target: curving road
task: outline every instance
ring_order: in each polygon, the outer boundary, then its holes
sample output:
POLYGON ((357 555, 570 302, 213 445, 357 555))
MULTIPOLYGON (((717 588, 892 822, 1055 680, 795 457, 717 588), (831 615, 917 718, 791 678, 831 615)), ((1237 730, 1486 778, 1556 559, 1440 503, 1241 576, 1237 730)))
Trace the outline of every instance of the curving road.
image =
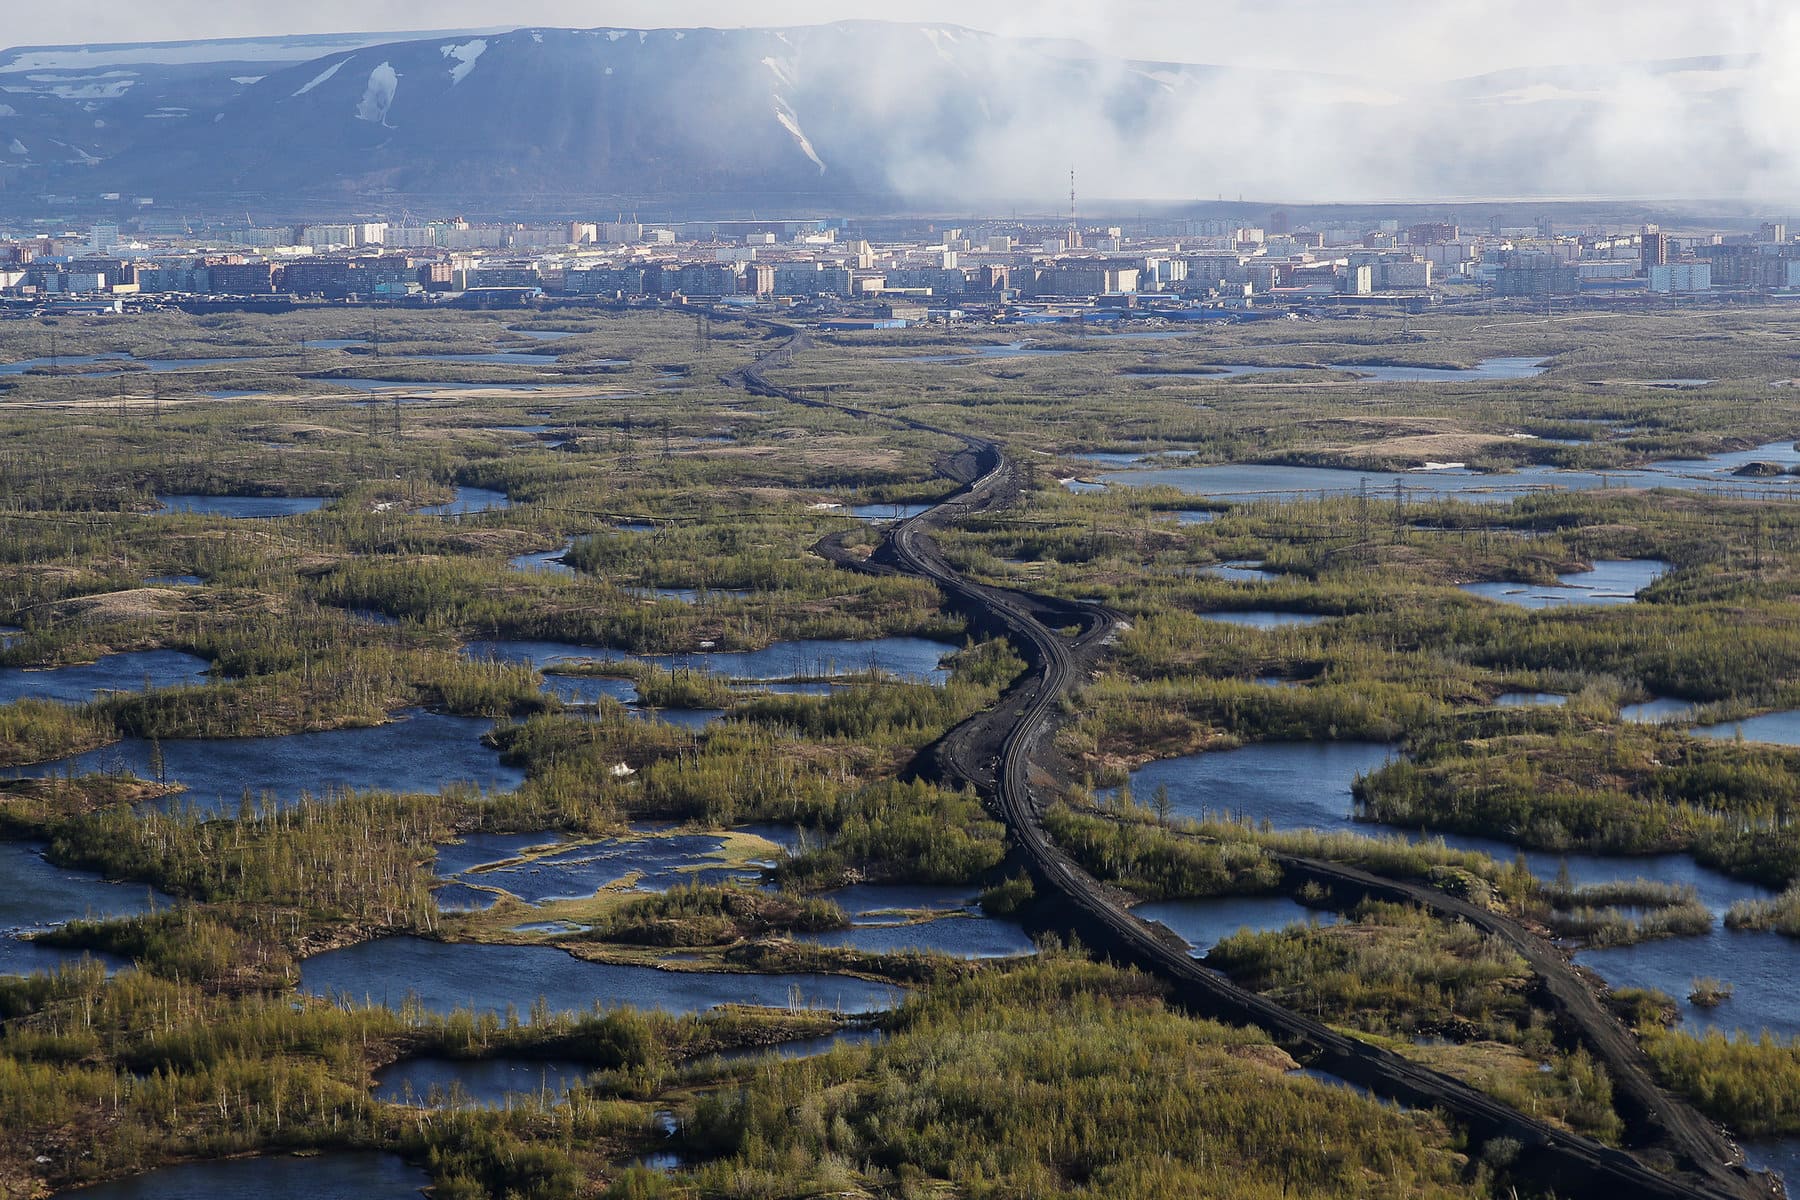
MULTIPOLYGON (((995 442, 906 418, 813 399, 767 382, 762 370, 785 363, 806 342, 801 335, 729 379, 753 393, 904 425, 957 440, 967 447, 959 489, 933 509, 892 527, 868 568, 909 574, 932 581, 982 634, 1006 634, 1027 659, 1030 670, 998 704, 950 732, 934 749, 938 770, 949 783, 970 782, 990 797, 1044 897, 1061 904, 1067 926, 1088 946, 1167 980, 1182 1004, 1207 1017, 1258 1027, 1317 1068, 1409 1107, 1442 1110, 1463 1127, 1477 1146, 1508 1138, 1520 1145, 1512 1174, 1564 1197, 1736 1200, 1781 1195, 1780 1187, 1742 1170, 1736 1150, 1718 1128, 1656 1086, 1635 1044, 1567 965, 1516 926, 1501 935, 1517 949, 1526 944, 1560 1016, 1575 1026, 1613 1073, 1639 1141, 1672 1170, 1656 1171, 1632 1155, 1533 1120, 1472 1087, 1302 1016, 1201 966, 1178 940, 1132 914, 1128 899, 1115 894, 1058 850, 1044 829, 1031 782, 1035 752, 1057 718, 1060 702, 1076 689, 1122 624, 1119 614, 1098 606, 981 584, 965 578, 944 559, 931 533, 973 513, 1005 505, 1018 495, 1017 468, 995 442)), ((1407 889, 1409 898, 1445 912, 1447 897, 1326 863, 1293 862, 1340 887, 1407 889)))

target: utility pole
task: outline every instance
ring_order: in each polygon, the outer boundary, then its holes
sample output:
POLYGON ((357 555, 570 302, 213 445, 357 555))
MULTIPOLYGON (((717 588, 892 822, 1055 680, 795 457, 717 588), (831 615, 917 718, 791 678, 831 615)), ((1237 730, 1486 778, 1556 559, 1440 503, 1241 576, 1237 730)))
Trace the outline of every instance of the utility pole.
POLYGON ((1370 542, 1369 483, 1367 476, 1360 479, 1358 504, 1359 546, 1366 550, 1370 542))

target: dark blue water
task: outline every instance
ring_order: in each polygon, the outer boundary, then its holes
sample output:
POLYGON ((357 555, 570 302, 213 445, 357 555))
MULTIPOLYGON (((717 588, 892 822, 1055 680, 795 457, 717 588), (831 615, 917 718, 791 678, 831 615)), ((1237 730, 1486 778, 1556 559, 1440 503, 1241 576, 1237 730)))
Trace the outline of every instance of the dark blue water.
POLYGON ((1557 575, 1556 585, 1541 585, 1512 582, 1481 582, 1462 585, 1460 590, 1486 599, 1535 610, 1583 606, 1616 606, 1634 603, 1637 593, 1671 570, 1669 563, 1659 560, 1600 560, 1594 562, 1592 571, 1557 575))
POLYGON ((941 662, 957 650, 950 644, 915 638, 889 638, 869 641, 820 640, 779 643, 761 651, 753 651, 634 656, 617 650, 541 641, 473 641, 463 648, 465 655, 475 659, 529 664, 539 669, 575 663, 641 661, 666 669, 693 669, 737 679, 770 680, 851 675, 872 670, 906 679, 942 683, 949 677, 941 662))
POLYGON ((397 1155, 369 1153, 336 1153, 300 1158, 237 1159, 173 1166, 125 1180, 57 1194, 75 1200, 418 1200, 431 1180, 423 1171, 407 1166, 397 1155))
MULTIPOLYGON (((90 956, 85 952, 40 946, 23 939, 79 919, 106 919, 136 915, 156 908, 173 907, 173 900, 144 885, 108 883, 96 875, 53 866, 43 857, 41 845, 0 841, 0 878, 6 881, 0 889, 0 975, 20 975, 54 970, 58 965, 90 956)), ((96 956, 115 969, 126 964, 109 956, 96 956)))
POLYGON ((1000 958, 1034 954, 1037 947, 1018 924, 985 916, 978 905, 978 897, 966 887, 856 885, 825 894, 822 898, 836 902, 852 920, 852 929, 800 935, 795 939, 830 946, 849 947, 869 953, 933 952, 966 959, 1000 958))
POLYGON ((1800 745, 1800 710, 1790 710, 1717 725, 1694 728, 1690 732, 1693 736, 1721 740, 1734 740, 1740 738, 1745 741, 1789 746, 1800 745))
POLYGON ((303 963, 300 989, 307 993, 398 1006, 412 993, 427 1011, 443 1014, 461 1007, 502 1013, 515 1004, 522 1021, 540 996, 553 1011, 579 1011, 626 1006, 678 1013, 703 1012, 721 1004, 737 1003, 786 1008, 797 1002, 801 1007, 850 1012, 877 1011, 897 1005, 903 994, 898 988, 847 977, 812 974, 735 974, 683 971, 587 962, 552 947, 437 943, 414 938, 393 938, 324 953, 303 963))
POLYGON ((461 516, 508 509, 513 505, 510 498, 503 493, 487 489, 457 485, 453 501, 445 504, 425 507, 419 510, 420 515, 431 516, 461 516))
POLYGON ((71 704, 85 704, 95 699, 97 693, 150 691, 205 684, 209 663, 193 655, 173 650, 154 650, 108 655, 90 663, 41 670, 17 668, 0 668, 0 704, 30 698, 51 700, 71 704))
MULTIPOLYGON (((1683 1001, 1684 1016, 1697 1027, 1743 1028, 1754 1033, 1766 1027, 1787 1037, 1800 1032, 1800 1009, 1792 1004, 1793 979, 1800 977, 1800 943, 1775 934, 1737 933, 1724 928, 1721 918, 1734 902, 1770 897, 1770 891, 1702 867, 1684 854, 1632 858, 1522 850, 1497 840, 1465 835, 1432 835, 1450 847, 1485 853, 1504 863, 1521 858, 1534 875, 1549 882, 1564 874, 1575 885, 1646 879, 1692 888, 1720 922, 1707 935, 1583 952, 1578 957, 1616 986, 1656 987, 1683 1001), (1711 975, 1736 985, 1737 997, 1709 1013, 1684 1003, 1694 976, 1711 975)), ((1425 836, 1384 826, 1352 823, 1351 784, 1356 776, 1379 767, 1392 753, 1388 747, 1371 744, 1268 743, 1149 764, 1130 777, 1135 800, 1150 804, 1157 785, 1166 783, 1175 813, 1186 818, 1228 814, 1271 823, 1275 828, 1425 836)))
POLYGON ((1228 896, 1212 899, 1151 902, 1137 906, 1132 912, 1141 919, 1163 924, 1189 944, 1196 958, 1204 958, 1220 941, 1241 931, 1265 932, 1279 930, 1300 923, 1334 924, 1338 919, 1335 913, 1309 909, 1287 896, 1228 896))
MULTIPOLYGON (((210 812, 234 814, 244 793, 285 805, 297 802, 303 792, 318 796, 346 789, 436 793, 457 784, 473 784, 488 792, 512 791, 524 781, 523 771, 501 764, 498 753, 479 740, 493 728, 493 721, 410 710, 388 725, 276 737, 224 739, 166 740, 161 743, 165 778, 187 785, 187 792, 156 802, 163 808, 197 807, 210 812)), ((81 755, 46 764, 0 770, 0 779, 96 773, 127 773, 155 780, 150 742, 134 738, 81 755)))
POLYGON ((531 905, 589 898, 601 889, 633 877, 632 890, 648 893, 661 892, 694 881, 697 868, 721 868, 708 874, 754 884, 763 877, 760 867, 724 870, 720 855, 727 839, 719 834, 665 834, 650 826, 634 826, 635 837, 609 839, 576 845, 519 862, 521 851, 557 844, 561 840, 552 833, 504 836, 472 835, 461 844, 440 848, 435 870, 439 876, 467 885, 500 889, 531 905))
POLYGON ((1649 942, 1634 946, 1582 951, 1576 961, 1594 970, 1615 986, 1657 988, 1677 999, 1683 1028, 1697 1033, 1709 1029, 1758 1035, 1765 1030, 1785 1039, 1800 1036, 1800 1005, 1795 1004, 1795 980, 1800 977, 1800 943, 1776 933, 1740 932, 1717 927, 1708 936, 1649 942), (1686 1000, 1696 977, 1714 977, 1734 986, 1734 997, 1711 1010, 1698 1007, 1686 1000))
POLYGON ((1753 1170, 1772 1172, 1785 1181, 1790 1188, 1800 1183, 1800 1138, 1789 1138, 1747 1142, 1743 1144, 1747 1165, 1753 1170))
POLYGON ((172 575, 154 576, 148 577, 143 581, 146 586, 202 586, 206 581, 201 577, 196 575, 182 574, 172 575))
POLYGON ((456 1106, 504 1106, 511 1100, 526 1097, 541 1097, 553 1102, 585 1084, 592 1067, 571 1061, 504 1058, 461 1060, 420 1058, 401 1060, 375 1073, 375 1098, 388 1103, 437 1108, 456 1106))
POLYGON ((157 499, 162 511, 243 519, 269 519, 314 512, 324 507, 329 501, 322 498, 169 495, 159 495, 157 499))

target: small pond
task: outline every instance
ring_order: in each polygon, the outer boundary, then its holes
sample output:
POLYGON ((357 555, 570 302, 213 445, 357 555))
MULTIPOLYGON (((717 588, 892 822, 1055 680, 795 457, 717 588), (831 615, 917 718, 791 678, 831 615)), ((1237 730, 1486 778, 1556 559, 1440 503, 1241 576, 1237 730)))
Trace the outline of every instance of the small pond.
POLYGON ((1539 585, 1510 582, 1480 582, 1461 585, 1461 591, 1498 602, 1535 610, 1583 606, 1618 606, 1634 603, 1637 593, 1670 571, 1670 564, 1660 560, 1601 560, 1593 563, 1593 571, 1560 574, 1555 585, 1539 585))
POLYGON ((316 512, 330 501, 317 497, 268 497, 177 495, 158 495, 159 512, 217 516, 236 519, 270 519, 316 512))

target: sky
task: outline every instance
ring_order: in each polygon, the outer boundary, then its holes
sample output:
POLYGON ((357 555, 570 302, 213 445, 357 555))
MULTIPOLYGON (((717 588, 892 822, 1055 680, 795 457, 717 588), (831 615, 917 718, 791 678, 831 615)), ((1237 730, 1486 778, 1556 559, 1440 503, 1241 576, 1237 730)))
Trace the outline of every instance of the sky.
POLYGON ((1453 78, 1510 67, 1613 62, 1755 51, 1781 27, 1792 0, 1346 0, 905 0, 630 0, 307 0, 71 0, 39 5, 12 0, 0 29, 5 45, 123 42, 279 34, 507 27, 523 25, 656 27, 808 24, 855 18, 959 23, 997 33, 1079 38, 1105 52, 1128 57, 1319 70, 1370 77, 1453 78))

